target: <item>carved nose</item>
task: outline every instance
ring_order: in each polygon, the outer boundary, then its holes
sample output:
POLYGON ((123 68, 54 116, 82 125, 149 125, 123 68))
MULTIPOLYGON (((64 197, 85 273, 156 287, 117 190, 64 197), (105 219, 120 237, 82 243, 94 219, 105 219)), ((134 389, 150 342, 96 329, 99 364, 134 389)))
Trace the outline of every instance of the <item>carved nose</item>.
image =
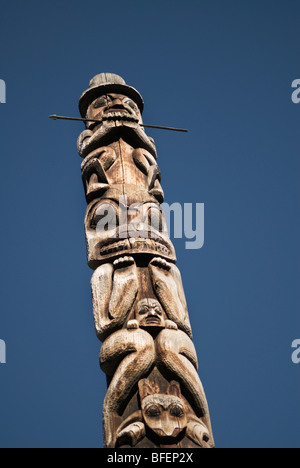
POLYGON ((150 316, 157 317, 161 315, 161 311, 160 310, 156 310, 152 309, 150 312, 150 316))
POLYGON ((178 429, 173 427, 173 426, 169 424, 165 424, 163 427, 163 431, 167 437, 174 437, 176 433, 177 430, 178 432, 178 429))
POLYGON ((122 101, 118 98, 113 101, 111 106, 109 107, 114 108, 118 108, 122 107, 123 108, 124 106, 122 101))

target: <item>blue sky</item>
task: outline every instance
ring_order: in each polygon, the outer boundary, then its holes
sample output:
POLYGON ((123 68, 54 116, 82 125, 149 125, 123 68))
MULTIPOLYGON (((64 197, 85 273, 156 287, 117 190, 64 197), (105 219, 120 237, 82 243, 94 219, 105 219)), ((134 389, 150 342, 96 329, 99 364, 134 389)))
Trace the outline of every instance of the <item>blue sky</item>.
POLYGON ((299 119, 300 107, 291 102, 291 82, 300 77, 299 56, 299 23, 300 5, 297 0, 200 0, 139 2, 135 0, 109 2, 29 1, 12 1, 2 6, 0 21, 1 48, 0 76, 7 84, 7 104, 0 104, 1 140, 1 212, 0 247, 1 253, 0 336, 7 344, 7 364, 0 367, 0 447, 98 447, 102 444, 101 409, 106 387, 105 378, 98 366, 99 343, 94 332, 90 287, 91 270, 87 267, 83 221, 86 207, 80 175, 80 159, 76 151, 76 140, 83 127, 80 123, 52 122, 47 117, 54 113, 79 117, 77 101, 92 76, 102 72, 118 73, 141 92, 145 101, 144 122, 188 128, 188 135, 152 130, 148 132, 156 141, 167 203, 205 203, 205 246, 199 251, 185 250, 185 240, 175 241, 199 358, 200 372, 208 398, 217 447, 299 447, 299 368, 291 362, 291 342, 300 338, 299 315, 299 212, 300 204, 299 119))

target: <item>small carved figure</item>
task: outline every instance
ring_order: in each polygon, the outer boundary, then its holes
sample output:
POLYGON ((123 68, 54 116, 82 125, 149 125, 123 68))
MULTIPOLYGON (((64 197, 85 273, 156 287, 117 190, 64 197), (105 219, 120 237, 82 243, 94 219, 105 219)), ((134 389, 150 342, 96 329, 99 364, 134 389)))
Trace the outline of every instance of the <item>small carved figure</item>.
POLYGON ((147 298, 139 301, 137 305, 137 312, 136 317, 140 328, 144 328, 148 329, 152 327, 159 328, 164 328, 165 324, 164 315, 165 315, 161 305, 156 299, 147 298))

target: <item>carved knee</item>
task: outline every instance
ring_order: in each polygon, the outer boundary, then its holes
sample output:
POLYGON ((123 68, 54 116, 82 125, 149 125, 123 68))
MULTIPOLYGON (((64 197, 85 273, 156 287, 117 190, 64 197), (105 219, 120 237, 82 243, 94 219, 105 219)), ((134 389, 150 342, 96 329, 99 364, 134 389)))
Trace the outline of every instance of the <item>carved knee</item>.
POLYGON ((182 356, 189 360, 196 370, 198 370, 198 363, 196 351, 193 343, 189 337, 182 331, 168 328, 162 331, 158 336, 156 340, 156 346, 157 354, 162 361, 169 359, 173 355, 182 356))
MULTIPOLYGON (((106 374, 111 376, 114 375, 119 365, 121 365, 123 359, 129 356, 133 356, 131 360, 137 360, 137 365, 136 370, 138 375, 140 370, 138 358, 142 352, 144 355, 148 355, 148 360, 153 361, 154 363, 155 349, 154 342, 152 336, 148 333, 140 329, 133 329, 125 330, 125 329, 116 332, 112 335, 103 343, 100 354, 100 362, 101 368, 106 374)), ((143 367, 147 360, 141 362, 142 366, 143 367)))

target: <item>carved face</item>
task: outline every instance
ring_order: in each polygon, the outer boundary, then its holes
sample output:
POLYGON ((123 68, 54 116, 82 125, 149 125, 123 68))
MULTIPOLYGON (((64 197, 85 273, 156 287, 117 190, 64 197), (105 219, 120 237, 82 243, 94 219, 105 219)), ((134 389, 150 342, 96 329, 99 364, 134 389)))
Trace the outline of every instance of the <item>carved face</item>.
POLYGON ((157 159, 157 155, 154 141, 151 137, 147 136, 143 125, 142 114, 137 104, 130 98, 121 94, 108 93, 100 96, 89 105, 86 115, 86 119, 99 120, 99 122, 87 121, 86 124, 87 129, 80 134, 78 140, 78 151, 81 157, 85 158, 93 151, 103 146, 118 140, 120 132, 126 140, 134 141, 135 148, 141 147, 148 150, 157 159))
POLYGON ((109 94, 101 96, 92 102, 88 109, 86 118, 101 120, 107 123, 124 122, 141 123, 142 119, 140 111, 136 103, 131 99, 123 95, 109 93, 109 94))
POLYGON ((137 203, 130 205, 118 201, 110 199, 104 199, 91 204, 87 212, 85 223, 87 240, 89 265, 93 268, 106 261, 113 260, 119 256, 141 254, 145 255, 159 256, 173 262, 177 261, 174 248, 169 238, 165 219, 159 204, 153 202, 137 203))
POLYGON ((143 417, 146 424, 158 437, 169 437, 176 438, 187 426, 187 417, 185 405, 181 394, 180 385, 176 382, 171 382, 166 395, 156 393, 155 385, 151 385, 147 380, 144 380, 139 383, 142 411, 143 417))
POLYGON ((162 327, 164 323, 163 317, 164 313, 162 307, 158 301, 154 299, 150 298, 148 299, 144 299, 138 302, 137 307, 137 319, 140 323, 140 327, 162 327))

